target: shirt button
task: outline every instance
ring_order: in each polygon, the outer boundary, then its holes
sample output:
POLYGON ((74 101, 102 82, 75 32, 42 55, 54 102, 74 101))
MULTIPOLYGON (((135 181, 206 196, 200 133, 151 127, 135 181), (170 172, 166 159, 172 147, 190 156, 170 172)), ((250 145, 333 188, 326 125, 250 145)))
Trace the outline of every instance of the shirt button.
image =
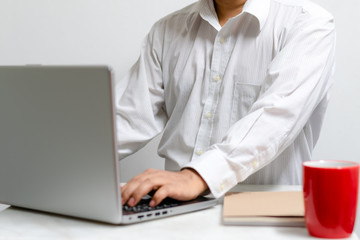
POLYGON ((253 167, 256 168, 258 167, 259 163, 259 162, 260 161, 257 160, 253 161, 253 167))
POLYGON ((220 185, 220 190, 223 191, 224 191, 225 187, 225 185, 223 184, 220 185))
POLYGON ((203 154, 203 150, 202 149, 198 149, 197 154, 198 156, 199 154, 199 156, 203 154))
POLYGON ((220 76, 218 75, 217 74, 214 78, 215 81, 218 82, 221 80, 220 76))
POLYGON ((219 40, 220 44, 222 44, 226 42, 226 39, 223 37, 222 36, 219 40))
POLYGON ((207 114, 205 115, 207 119, 210 119, 212 116, 211 112, 207 112, 209 113, 205 113, 207 114))

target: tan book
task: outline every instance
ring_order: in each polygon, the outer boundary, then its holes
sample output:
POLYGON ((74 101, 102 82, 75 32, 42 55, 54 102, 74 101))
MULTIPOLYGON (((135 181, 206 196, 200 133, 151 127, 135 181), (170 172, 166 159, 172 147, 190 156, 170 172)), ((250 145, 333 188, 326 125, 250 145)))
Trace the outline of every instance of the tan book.
POLYGON ((225 195, 223 207, 223 223, 227 225, 245 225, 252 226, 250 225, 267 226, 294 226, 305 227, 304 214, 303 192, 299 191, 291 191, 289 192, 251 192, 229 193, 225 195))

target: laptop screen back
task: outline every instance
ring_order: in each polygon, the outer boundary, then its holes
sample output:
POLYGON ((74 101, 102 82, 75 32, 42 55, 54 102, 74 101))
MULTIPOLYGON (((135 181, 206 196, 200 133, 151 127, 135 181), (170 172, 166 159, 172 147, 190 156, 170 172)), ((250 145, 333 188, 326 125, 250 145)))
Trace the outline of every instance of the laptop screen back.
POLYGON ((0 67, 0 202, 16 206, 115 223, 120 222, 121 214, 120 192, 116 167, 117 162, 114 132, 114 117, 111 74, 107 67, 40 67, 0 67))

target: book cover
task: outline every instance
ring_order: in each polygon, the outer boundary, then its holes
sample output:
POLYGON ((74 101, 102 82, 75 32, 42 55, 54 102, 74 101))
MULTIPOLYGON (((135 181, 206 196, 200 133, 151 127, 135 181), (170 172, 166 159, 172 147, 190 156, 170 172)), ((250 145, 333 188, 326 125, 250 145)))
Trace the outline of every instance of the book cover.
POLYGON ((299 191, 291 191, 289 192, 251 192, 229 193, 225 195, 223 209, 223 222, 225 225, 270 226, 290 226, 305 227, 304 214, 303 192, 299 191))

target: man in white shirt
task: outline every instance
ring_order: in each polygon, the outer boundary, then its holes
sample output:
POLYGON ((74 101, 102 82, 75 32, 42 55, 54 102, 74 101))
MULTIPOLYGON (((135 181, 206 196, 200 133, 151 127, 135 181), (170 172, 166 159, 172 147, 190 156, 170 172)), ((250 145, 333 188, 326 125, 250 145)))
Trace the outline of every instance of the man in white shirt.
POLYGON ((163 133, 158 152, 160 156, 165 158, 165 170, 148 170, 129 181, 122 189, 123 204, 134 206, 149 190, 156 190, 150 206, 158 205, 166 196, 182 200, 190 200, 208 190, 216 197, 220 197, 239 182, 251 184, 301 184, 301 162, 311 159, 311 154, 319 135, 322 122, 329 99, 329 90, 331 89, 335 50, 335 34, 333 16, 310 1, 292 0, 201 0, 160 20, 154 25, 144 42, 139 60, 119 84, 128 83, 123 96, 117 96, 119 154, 121 158, 133 153, 158 134, 163 133))

